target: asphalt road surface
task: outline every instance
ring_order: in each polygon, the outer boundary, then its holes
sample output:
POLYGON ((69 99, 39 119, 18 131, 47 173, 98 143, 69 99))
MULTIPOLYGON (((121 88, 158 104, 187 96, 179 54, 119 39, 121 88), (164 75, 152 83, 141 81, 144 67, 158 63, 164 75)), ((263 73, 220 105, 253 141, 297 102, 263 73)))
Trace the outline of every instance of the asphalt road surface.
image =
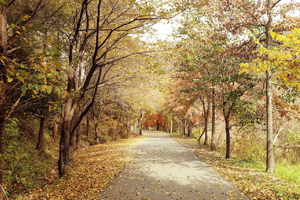
POLYGON ((147 137, 129 149, 134 155, 132 160, 126 164, 125 168, 118 176, 114 178, 112 182, 99 199, 115 199, 154 200, 181 199, 185 200, 196 199, 203 199, 207 200, 214 199, 249 199, 236 189, 231 183, 221 176, 207 164, 199 159, 194 153, 171 138, 165 133, 160 132, 142 131, 147 137))

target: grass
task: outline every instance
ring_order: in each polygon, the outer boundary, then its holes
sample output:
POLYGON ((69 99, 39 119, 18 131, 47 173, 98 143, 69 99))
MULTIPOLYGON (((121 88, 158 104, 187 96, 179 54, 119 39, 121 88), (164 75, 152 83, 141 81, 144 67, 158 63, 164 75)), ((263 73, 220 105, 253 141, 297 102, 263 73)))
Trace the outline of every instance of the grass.
POLYGON ((244 160, 232 154, 231 159, 225 159, 224 153, 220 152, 212 152, 209 145, 200 145, 195 139, 179 136, 173 136, 177 141, 190 149, 203 160, 227 179, 231 181, 235 186, 245 194, 254 199, 300 199, 300 165, 276 164, 276 174, 270 174, 265 172, 265 164, 257 161, 244 160))
POLYGON ((285 163, 280 163, 276 165, 276 175, 281 176, 279 177, 283 178, 292 184, 295 184, 300 185, 300 164, 296 165, 292 165, 285 163))

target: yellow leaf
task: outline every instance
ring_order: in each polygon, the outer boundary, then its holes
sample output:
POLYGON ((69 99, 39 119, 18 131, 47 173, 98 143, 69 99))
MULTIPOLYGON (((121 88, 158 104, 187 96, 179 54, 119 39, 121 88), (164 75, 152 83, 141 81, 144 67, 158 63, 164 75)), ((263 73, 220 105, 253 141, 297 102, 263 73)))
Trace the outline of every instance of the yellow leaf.
POLYGON ((23 37, 22 39, 27 43, 28 43, 27 39, 23 37))
POLYGON ((17 34, 22 34, 18 31, 16 31, 17 34))
POLYGON ((14 81, 13 80, 13 78, 8 77, 7 81, 10 82, 14 81))
POLYGON ((41 88, 42 88, 42 92, 45 92, 47 88, 47 85, 42 85, 41 88))

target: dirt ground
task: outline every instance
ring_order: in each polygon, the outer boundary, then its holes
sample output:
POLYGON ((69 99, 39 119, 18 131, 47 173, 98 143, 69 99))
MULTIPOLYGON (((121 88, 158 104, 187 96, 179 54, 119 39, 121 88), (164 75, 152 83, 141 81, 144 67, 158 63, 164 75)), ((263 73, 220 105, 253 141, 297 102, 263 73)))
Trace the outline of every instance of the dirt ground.
POLYGON ((123 171, 118 176, 114 178, 108 189, 107 188, 99 199, 128 199, 149 200, 182 199, 186 200, 195 199, 203 199, 207 200, 212 199, 249 199, 239 191, 228 181, 211 168, 205 162, 200 160, 194 153, 181 145, 171 138, 166 133, 151 131, 142 131, 147 137, 129 149, 134 155, 132 160, 128 163, 123 171))

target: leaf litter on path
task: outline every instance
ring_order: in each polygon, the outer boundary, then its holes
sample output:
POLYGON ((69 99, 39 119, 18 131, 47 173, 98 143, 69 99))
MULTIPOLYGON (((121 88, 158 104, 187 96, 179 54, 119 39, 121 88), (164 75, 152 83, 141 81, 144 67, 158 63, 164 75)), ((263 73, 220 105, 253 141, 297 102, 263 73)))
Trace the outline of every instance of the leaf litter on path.
MULTIPOLYGON (((59 179, 56 175, 52 180, 50 184, 47 184, 35 190, 30 194, 22 196, 18 199, 98 199, 99 195, 101 194, 111 181, 124 167, 125 163, 129 161, 131 156, 127 148, 143 138, 142 136, 137 138, 119 140, 105 144, 101 144, 77 150, 74 155, 74 159, 70 164, 68 172, 64 177, 59 179)), ((51 172, 58 174, 57 168, 51 172)))

